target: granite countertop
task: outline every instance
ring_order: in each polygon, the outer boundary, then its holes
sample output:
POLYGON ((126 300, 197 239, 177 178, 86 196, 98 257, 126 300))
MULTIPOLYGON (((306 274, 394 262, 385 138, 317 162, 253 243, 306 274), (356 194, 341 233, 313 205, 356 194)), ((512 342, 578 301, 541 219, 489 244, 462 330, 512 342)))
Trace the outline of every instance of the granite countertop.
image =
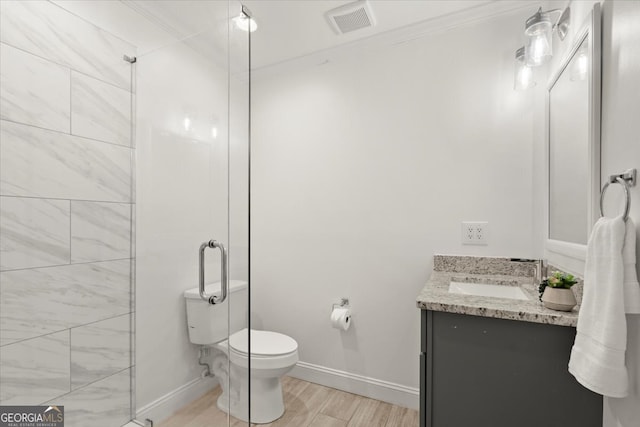
MULTIPOLYGON (((515 262, 508 258, 470 257, 457 257, 437 255, 434 258, 434 270, 428 282, 417 297, 417 307, 421 309, 479 316, 574 327, 577 323, 579 305, 570 312, 562 312, 545 308, 538 298, 538 286, 534 282, 535 264, 530 262, 515 262), (507 286, 519 286, 530 299, 522 300, 448 293, 450 281, 495 284, 507 286)), ((573 289, 579 303, 581 299, 580 289, 573 289)))

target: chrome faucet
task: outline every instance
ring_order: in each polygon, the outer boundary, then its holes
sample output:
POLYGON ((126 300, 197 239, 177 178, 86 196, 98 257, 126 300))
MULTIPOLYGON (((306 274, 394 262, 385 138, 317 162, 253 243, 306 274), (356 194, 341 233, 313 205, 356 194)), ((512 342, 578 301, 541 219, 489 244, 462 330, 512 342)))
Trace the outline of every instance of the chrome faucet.
POLYGON ((540 259, 535 261, 536 263, 536 274, 535 276, 536 284, 541 284, 543 280, 547 279, 548 270, 547 261, 544 259, 540 259))
POLYGON ((510 258, 510 261, 515 262, 523 262, 530 263, 535 265, 535 275, 534 279, 537 285, 541 284, 543 280, 547 279, 548 270, 547 261, 544 259, 537 259, 515 258, 510 258))

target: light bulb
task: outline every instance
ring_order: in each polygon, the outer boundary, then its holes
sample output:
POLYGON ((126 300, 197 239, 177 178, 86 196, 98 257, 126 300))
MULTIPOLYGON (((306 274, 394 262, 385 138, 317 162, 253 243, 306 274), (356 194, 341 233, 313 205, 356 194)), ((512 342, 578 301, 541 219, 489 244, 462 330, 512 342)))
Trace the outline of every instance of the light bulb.
POLYGON ((533 78, 533 71, 531 67, 527 65, 524 59, 524 47, 522 47, 516 51, 515 60, 516 58, 515 70, 514 89, 519 91, 528 89, 532 87, 536 84, 533 78))
POLYGON ((547 46, 546 40, 542 37, 537 37, 534 42, 533 45, 532 54, 532 58, 536 63, 541 61, 545 51, 545 49, 547 46))
POLYGON ((183 124, 185 131, 189 131, 191 127, 191 121, 189 117, 185 117, 183 121, 183 124))
POLYGON ((528 46, 527 44, 528 49, 526 53, 526 61, 528 65, 537 66, 541 65, 547 61, 551 56, 551 46, 548 39, 545 33, 541 33, 531 37, 528 46))

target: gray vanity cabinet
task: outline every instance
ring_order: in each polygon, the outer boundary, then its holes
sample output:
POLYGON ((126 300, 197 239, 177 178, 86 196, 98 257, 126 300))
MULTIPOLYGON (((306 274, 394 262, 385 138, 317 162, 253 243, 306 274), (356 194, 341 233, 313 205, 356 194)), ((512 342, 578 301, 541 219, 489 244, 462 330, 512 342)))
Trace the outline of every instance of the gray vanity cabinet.
POLYGON ((420 401, 420 427, 600 427, 602 423, 602 397, 583 388, 566 369, 575 334, 575 328, 569 327, 441 312, 421 310, 420 401))

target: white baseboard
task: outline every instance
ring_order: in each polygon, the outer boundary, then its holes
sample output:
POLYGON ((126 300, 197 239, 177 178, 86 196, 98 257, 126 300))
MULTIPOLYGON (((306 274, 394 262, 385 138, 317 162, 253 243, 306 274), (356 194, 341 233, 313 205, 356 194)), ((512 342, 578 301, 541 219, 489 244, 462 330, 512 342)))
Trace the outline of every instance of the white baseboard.
POLYGON ((148 404, 136 410, 136 419, 143 421, 147 419, 153 420, 155 425, 165 420, 180 409, 214 388, 218 384, 218 380, 212 376, 205 378, 197 378, 181 386, 148 404))
POLYGON ((419 389, 347 372, 312 364, 304 362, 299 362, 288 375, 296 378, 345 391, 382 401, 413 409, 419 409, 419 389))

